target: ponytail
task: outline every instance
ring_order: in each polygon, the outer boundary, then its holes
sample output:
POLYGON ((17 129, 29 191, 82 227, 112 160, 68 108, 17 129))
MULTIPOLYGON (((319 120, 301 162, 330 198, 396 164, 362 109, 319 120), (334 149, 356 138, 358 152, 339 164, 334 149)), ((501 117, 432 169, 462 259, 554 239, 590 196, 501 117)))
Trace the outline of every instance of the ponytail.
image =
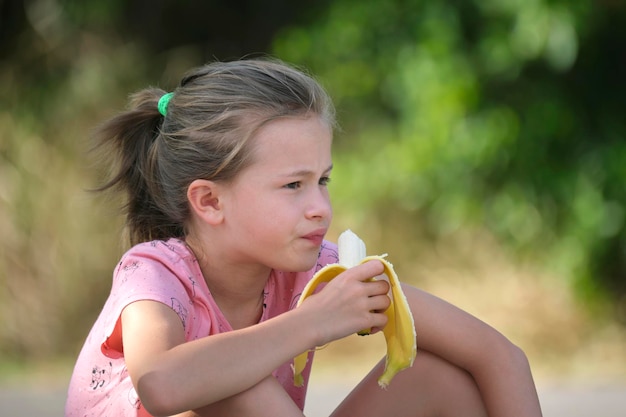
POLYGON ((183 236, 183 226, 172 219, 161 210, 153 196, 161 194, 155 186, 155 171, 157 167, 155 147, 160 133, 160 127, 163 122, 163 117, 158 108, 158 101, 165 93, 162 89, 148 88, 131 96, 129 110, 121 113, 101 125, 94 134, 95 149, 101 151, 102 156, 109 159, 112 167, 108 181, 95 190, 102 191, 111 189, 122 192, 125 196, 123 208, 126 218, 126 226, 131 245, 145 241, 183 236))

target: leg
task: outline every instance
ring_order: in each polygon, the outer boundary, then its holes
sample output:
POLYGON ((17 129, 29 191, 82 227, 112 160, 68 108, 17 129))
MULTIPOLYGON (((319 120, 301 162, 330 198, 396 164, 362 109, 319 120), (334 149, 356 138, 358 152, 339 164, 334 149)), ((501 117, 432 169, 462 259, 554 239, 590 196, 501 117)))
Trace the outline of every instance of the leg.
POLYGON ((404 370, 395 376, 386 390, 380 388, 376 382, 384 367, 383 359, 346 398, 333 413, 331 417, 354 416, 364 417, 369 416, 436 417, 486 417, 487 413, 477 387, 473 379, 468 373, 438 357, 419 349, 413 367, 404 370))
POLYGON ((177 417, 239 417, 243 416, 258 417, 304 417, 303 413, 292 400, 280 384, 274 377, 270 376, 255 386, 246 391, 197 410, 178 415, 177 417))

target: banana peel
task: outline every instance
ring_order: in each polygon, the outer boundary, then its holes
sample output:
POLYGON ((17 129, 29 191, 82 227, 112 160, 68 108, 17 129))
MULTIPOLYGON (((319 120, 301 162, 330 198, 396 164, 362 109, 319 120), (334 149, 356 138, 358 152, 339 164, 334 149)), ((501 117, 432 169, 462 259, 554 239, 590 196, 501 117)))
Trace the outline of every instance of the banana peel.
MULTIPOLYGON (((296 306, 299 306, 308 297, 314 293, 318 285, 329 282, 344 271, 354 266, 373 260, 379 260, 384 265, 384 273, 389 279, 391 298, 391 304, 385 312, 388 321, 383 330, 387 348, 386 358, 384 371, 377 381, 381 388, 386 388, 397 373, 413 365, 417 350, 415 325, 411 311, 397 275, 391 263, 385 259, 386 255, 378 256, 367 256, 364 242, 350 230, 345 230, 338 239, 339 259, 338 263, 326 265, 316 273, 305 287, 296 306)), ((304 383, 302 373, 306 365, 308 357, 308 350, 294 358, 292 367, 294 372, 294 385, 301 387, 304 383)), ((370 333, 372 329, 363 329, 356 334, 365 335, 370 333)))

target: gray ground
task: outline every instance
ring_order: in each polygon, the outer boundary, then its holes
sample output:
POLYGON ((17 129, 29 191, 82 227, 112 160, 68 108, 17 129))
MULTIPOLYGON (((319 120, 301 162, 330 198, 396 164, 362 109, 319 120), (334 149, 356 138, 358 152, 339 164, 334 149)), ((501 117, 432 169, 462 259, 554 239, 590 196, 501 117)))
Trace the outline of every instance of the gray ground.
MULTIPOLYGON (((613 383, 607 384, 595 384, 587 386, 563 384, 543 387, 539 386, 539 393, 545 417, 626 417, 626 386, 613 383)), ((12 417, 16 416, 31 417, 58 417, 63 415, 63 408, 65 393, 65 387, 61 384, 47 387, 9 386, 0 387, 0 417, 12 417)), ((318 417, 327 416, 332 409, 337 405, 349 390, 348 384, 336 382, 317 382, 311 386, 307 401, 306 413, 308 417, 318 417)))
MULTIPOLYGON (((585 386, 556 386, 548 388, 538 389, 544 417, 626 417, 626 386, 607 385, 585 386)), ((329 412, 338 404, 348 391, 347 387, 340 385, 327 384, 323 386, 312 387, 307 399, 307 417, 317 417, 328 416, 329 412)))

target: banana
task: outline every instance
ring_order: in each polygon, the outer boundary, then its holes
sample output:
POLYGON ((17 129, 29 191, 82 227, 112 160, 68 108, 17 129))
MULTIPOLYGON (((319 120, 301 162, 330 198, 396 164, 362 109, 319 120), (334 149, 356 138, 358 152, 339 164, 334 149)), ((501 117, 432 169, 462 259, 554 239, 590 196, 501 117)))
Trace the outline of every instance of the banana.
MULTIPOLYGON (((338 251, 339 263, 329 264, 318 271, 304 288, 297 305, 298 307, 308 297, 313 294, 319 284, 329 282, 342 272, 359 264, 372 260, 378 260, 384 265, 384 273, 389 278, 392 300, 389 308, 385 311, 388 321, 383 331, 387 347, 386 359, 384 373, 378 378, 378 383, 381 388, 386 388, 397 373, 413 365, 417 349, 414 321, 406 298, 402 290, 400 282, 393 268, 392 264, 385 259, 386 255, 378 256, 366 256, 366 249, 365 244, 358 236, 348 229, 339 236, 338 243, 338 251)), ((302 372, 307 362, 308 350, 295 358, 292 366, 294 373, 294 384, 301 387, 303 383, 302 372)), ((361 335, 368 335, 372 329, 365 329, 357 333, 361 335)))

